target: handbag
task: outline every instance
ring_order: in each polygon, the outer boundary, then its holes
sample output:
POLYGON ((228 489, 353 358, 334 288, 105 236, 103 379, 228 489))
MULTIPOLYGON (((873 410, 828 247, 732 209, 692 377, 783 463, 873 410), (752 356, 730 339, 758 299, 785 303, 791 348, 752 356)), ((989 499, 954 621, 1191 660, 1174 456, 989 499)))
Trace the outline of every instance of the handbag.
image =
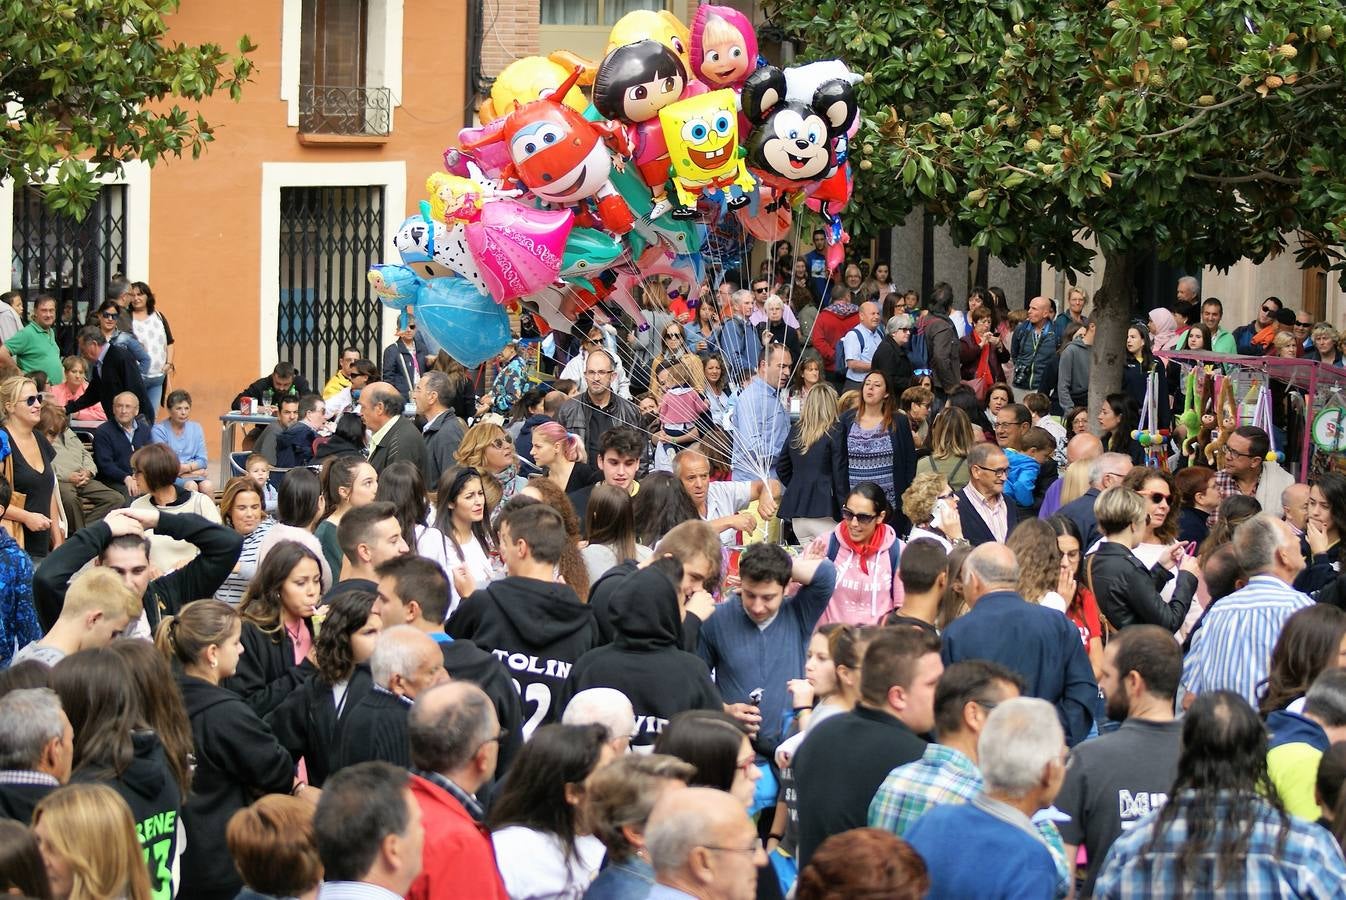
MULTIPOLYGON (((0 525, 17 543, 21 549, 25 545, 24 527, 20 522, 8 519, 0 519, 0 525)), ((14 483, 14 474, 13 455, 16 450, 12 449, 10 454, 5 457, 3 467, 3 475, 12 488, 14 483)), ((13 489, 8 509, 25 509, 26 494, 13 489)))
POLYGON ((1097 603, 1098 595, 1094 588, 1092 573, 1092 564, 1095 557, 1092 553, 1086 560, 1086 583, 1090 593, 1094 596, 1098 610, 1102 634, 1101 638, 1102 644, 1106 646, 1110 637, 1119 630, 1109 620, 1103 610, 1101 604, 1097 603))
POLYGON ((991 348, 989 343, 982 345, 982 350, 974 374, 974 378, 963 381, 975 394, 979 403, 984 404, 989 389, 994 379, 990 369, 988 359, 991 348))

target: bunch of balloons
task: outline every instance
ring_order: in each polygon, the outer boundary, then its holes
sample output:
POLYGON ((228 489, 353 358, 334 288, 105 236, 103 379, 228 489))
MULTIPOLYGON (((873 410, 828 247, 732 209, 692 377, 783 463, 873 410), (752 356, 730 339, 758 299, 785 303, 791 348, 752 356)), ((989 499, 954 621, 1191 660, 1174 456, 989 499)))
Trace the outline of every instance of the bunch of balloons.
POLYGON ((509 338, 507 306, 521 302, 545 329, 569 330, 577 316, 599 304, 625 312, 642 328, 648 327, 634 293, 638 283, 660 274, 685 284, 690 295, 704 276, 707 228, 729 214, 756 239, 777 240, 789 233, 794 209, 805 202, 826 220, 829 268, 840 263, 846 238, 839 216, 852 191, 846 145, 858 126, 853 72, 836 60, 778 70, 760 60, 754 28, 745 14, 727 6, 701 5, 690 29, 667 11, 636 10, 615 23, 603 58, 595 63, 566 52, 517 60, 499 75, 478 114, 482 125, 459 132, 459 146, 444 152, 444 171, 429 176, 420 214, 405 220, 394 241, 402 263, 372 267, 368 279, 385 305, 417 313, 420 324, 455 357, 470 367, 491 358, 509 338))

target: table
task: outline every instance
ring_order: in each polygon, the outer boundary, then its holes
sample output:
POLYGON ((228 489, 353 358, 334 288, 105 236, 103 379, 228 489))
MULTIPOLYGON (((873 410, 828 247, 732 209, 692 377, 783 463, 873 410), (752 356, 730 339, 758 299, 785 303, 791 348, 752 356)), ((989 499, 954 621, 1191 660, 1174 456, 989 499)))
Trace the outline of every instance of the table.
POLYGON ((227 483, 230 477, 230 462, 234 447, 234 426, 246 424, 267 425, 276 421, 276 417, 272 415, 243 414, 236 411, 220 416, 220 420, 222 424, 221 437, 220 484, 221 488, 227 483))

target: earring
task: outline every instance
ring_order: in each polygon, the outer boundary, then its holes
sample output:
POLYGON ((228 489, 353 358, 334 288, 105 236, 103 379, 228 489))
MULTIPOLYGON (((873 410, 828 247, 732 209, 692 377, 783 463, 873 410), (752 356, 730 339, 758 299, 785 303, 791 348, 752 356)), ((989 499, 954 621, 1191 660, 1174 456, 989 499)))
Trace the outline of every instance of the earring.
POLYGON ((210 664, 211 668, 213 669, 217 668, 218 664, 216 660, 212 660, 210 664))

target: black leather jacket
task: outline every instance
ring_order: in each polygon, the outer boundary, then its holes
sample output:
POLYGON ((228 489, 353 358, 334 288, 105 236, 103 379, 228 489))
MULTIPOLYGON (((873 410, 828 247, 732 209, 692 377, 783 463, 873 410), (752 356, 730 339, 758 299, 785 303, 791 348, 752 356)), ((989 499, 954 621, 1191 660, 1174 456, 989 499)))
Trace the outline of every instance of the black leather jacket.
POLYGON ((1141 561, 1124 545, 1105 541, 1086 560, 1086 584, 1094 593, 1101 613, 1112 627, 1119 630, 1133 624, 1155 624, 1175 633, 1183 623, 1196 591, 1197 581, 1191 573, 1179 571, 1172 601, 1163 601, 1160 592, 1173 575, 1158 562, 1148 571, 1141 561))

